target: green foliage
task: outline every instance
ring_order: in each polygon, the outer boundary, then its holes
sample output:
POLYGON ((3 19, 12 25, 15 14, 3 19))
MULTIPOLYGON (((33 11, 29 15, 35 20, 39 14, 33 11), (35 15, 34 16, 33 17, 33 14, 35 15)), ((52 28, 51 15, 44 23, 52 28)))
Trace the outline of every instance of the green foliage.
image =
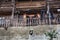
POLYGON ((45 35, 50 37, 50 40, 53 40, 53 38, 56 38, 58 33, 58 32, 55 31, 57 30, 53 30, 51 31, 43 34, 45 34, 45 35))

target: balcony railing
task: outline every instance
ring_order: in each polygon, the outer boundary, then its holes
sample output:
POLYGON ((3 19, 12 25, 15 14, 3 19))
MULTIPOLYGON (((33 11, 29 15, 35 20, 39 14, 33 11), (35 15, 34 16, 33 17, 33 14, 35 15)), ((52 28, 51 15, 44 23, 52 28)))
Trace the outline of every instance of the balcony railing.
MULTIPOLYGON (((39 18, 35 18, 29 19, 31 18, 27 18, 25 19, 0 19, 0 27, 11 27, 15 26, 13 27, 24 26, 32 26, 45 25, 49 25, 49 23, 48 18, 43 19, 39 18)), ((58 18, 51 19, 51 25, 53 25, 60 24, 60 18, 56 17, 58 18)))

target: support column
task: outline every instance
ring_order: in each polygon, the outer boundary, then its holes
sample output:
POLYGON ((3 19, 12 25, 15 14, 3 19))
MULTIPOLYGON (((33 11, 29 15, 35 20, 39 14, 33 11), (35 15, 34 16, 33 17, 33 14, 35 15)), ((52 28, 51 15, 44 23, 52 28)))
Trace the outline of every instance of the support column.
POLYGON ((14 18, 15 8, 15 0, 12 0, 12 7, 13 5, 12 10, 12 14, 11 18, 13 19, 14 18))
POLYGON ((51 25, 51 15, 50 10, 49 1, 47 7, 47 11, 48 17, 49 25, 51 25))
POLYGON ((13 20, 15 11, 15 0, 11 0, 12 8, 12 10, 11 21, 12 26, 16 25, 15 24, 13 20))

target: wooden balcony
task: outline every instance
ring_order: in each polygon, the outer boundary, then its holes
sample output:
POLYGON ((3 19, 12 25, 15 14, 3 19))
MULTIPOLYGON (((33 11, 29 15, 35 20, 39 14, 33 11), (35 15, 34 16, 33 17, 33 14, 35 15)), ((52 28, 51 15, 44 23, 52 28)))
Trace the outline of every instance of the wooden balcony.
POLYGON ((4 2, 0 4, 1 7, 11 7, 12 6, 12 2, 4 2))
POLYGON ((46 5, 45 1, 41 2, 41 1, 37 2, 16 2, 16 7, 19 8, 35 8, 42 7, 46 5))

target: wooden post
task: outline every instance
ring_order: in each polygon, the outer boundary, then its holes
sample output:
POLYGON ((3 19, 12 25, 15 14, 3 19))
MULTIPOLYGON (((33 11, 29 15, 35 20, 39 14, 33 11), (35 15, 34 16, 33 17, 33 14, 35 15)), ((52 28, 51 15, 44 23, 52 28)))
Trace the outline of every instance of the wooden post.
POLYGON ((51 18, 50 9, 49 0, 46 0, 46 1, 47 13, 48 20, 48 24, 51 25, 51 18))
POLYGON ((15 8, 15 0, 12 0, 12 7, 13 5, 12 10, 12 20, 14 18, 15 8))
POLYGON ((11 0, 12 6, 12 11, 11 20, 12 26, 14 24, 13 21, 15 10, 15 0, 11 0))

